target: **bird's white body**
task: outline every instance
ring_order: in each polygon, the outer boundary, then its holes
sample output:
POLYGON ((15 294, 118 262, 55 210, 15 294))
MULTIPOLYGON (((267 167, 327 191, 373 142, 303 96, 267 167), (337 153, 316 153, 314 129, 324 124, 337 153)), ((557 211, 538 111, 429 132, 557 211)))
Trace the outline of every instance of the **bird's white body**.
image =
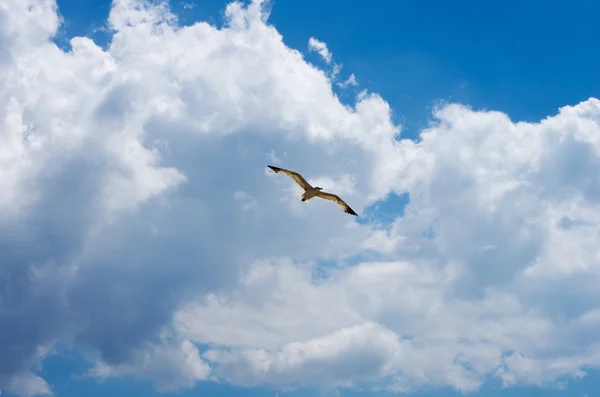
POLYGON ((308 189, 302 194, 301 199, 302 202, 307 201, 316 196, 317 196, 321 188, 317 187, 313 187, 308 189))

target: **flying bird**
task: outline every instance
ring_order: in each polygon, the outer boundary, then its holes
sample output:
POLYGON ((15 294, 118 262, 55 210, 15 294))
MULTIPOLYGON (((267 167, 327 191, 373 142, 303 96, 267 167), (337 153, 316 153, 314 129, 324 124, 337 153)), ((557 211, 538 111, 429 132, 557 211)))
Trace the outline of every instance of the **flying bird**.
POLYGON ((276 173, 283 173, 287 175, 303 188, 304 192, 301 197, 301 202, 307 201, 314 197, 318 197, 336 203, 342 210, 344 212, 351 215, 357 216, 357 213, 348 206, 339 196, 329 193, 321 191, 322 187, 313 187, 298 173, 285 169, 269 165, 267 166, 276 173))

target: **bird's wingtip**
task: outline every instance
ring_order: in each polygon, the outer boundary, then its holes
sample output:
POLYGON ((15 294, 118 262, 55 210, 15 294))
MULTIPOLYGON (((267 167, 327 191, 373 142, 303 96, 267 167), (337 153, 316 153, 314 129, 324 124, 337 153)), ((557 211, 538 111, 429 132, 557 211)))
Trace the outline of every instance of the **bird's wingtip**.
POLYGON ((345 212, 349 214, 354 216, 358 216, 358 214, 353 210, 349 207, 347 207, 345 212))

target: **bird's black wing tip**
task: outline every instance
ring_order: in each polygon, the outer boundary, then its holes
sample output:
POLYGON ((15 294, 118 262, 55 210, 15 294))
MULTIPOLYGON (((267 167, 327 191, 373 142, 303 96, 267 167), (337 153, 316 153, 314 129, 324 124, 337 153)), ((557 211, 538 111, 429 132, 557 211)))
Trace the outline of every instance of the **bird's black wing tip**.
POLYGON ((269 168, 274 171, 277 172, 281 169, 279 168, 271 165, 267 165, 268 167, 269 168))

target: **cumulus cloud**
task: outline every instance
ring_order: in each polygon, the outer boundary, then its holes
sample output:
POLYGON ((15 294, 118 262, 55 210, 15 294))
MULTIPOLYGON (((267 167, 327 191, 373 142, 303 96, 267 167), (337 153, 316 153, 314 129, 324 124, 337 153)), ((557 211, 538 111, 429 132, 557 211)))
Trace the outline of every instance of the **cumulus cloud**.
MULTIPOLYGON (((421 134, 421 142, 401 141, 402 161, 382 163, 396 179, 394 191, 399 194, 408 192, 411 197, 402 217, 363 240, 363 249, 380 254, 381 260, 331 271, 316 281, 312 275, 318 268, 303 268, 288 262, 256 263, 251 277, 243 278, 234 295, 210 295, 178 313, 179 329, 194 340, 228 346, 233 350, 226 356, 214 355, 230 369, 232 362, 251 362, 230 358, 235 354, 246 357, 249 348, 266 349, 278 358, 292 341, 309 341, 318 336, 336 337, 338 331, 370 321, 385 327, 403 340, 402 349, 385 363, 393 380, 383 386, 392 390, 409 391, 420 385, 450 386, 463 391, 477 390, 489 375, 500 378, 505 386, 526 384, 549 385, 564 377, 580 378, 586 367, 598 367, 598 338, 592 330, 597 326, 599 276, 597 263, 599 226, 598 216, 600 101, 592 98, 578 105, 563 107, 557 115, 535 123, 514 123, 503 113, 473 110, 461 105, 446 105, 435 111, 438 121, 421 134), (228 321, 205 327, 218 313, 228 313, 228 321)), ((278 383, 276 372, 270 378, 262 371, 255 376, 265 382, 278 383)), ((331 371, 330 385, 339 382, 331 371)), ((307 375, 304 382, 314 382, 307 375)))
POLYGON ((306 62, 298 51, 286 47, 276 29, 268 23, 263 1, 228 4, 225 25, 221 29, 203 22, 181 27, 166 4, 152 4, 139 0, 114 0, 108 22, 114 34, 105 50, 86 37, 74 37, 67 53, 50 41, 61 23, 52 0, 7 0, 0 7, 0 115, 0 323, 11 325, 0 330, 0 388, 23 395, 50 393, 52 387, 30 369, 59 343, 76 346, 93 365, 90 377, 134 376, 152 380, 160 390, 178 390, 207 379, 222 379, 238 385, 272 384, 280 387, 310 385, 351 387, 359 382, 393 390, 413 390, 421 386, 450 386, 463 391, 475 390, 492 374, 506 384, 549 384, 564 376, 581 377, 585 367, 598 367, 598 324, 600 192, 600 101, 592 98, 536 123, 516 123, 500 112, 474 110, 459 104, 444 104, 435 111, 436 122, 422 132, 419 142, 399 139, 400 128, 391 121, 389 104, 378 95, 362 92, 351 106, 341 103, 332 91, 332 76, 306 62), (358 212, 391 195, 409 193, 410 201, 402 216, 387 225, 360 223, 324 200, 300 204, 296 185, 264 168, 273 159, 336 191, 358 212), (196 343, 210 344, 210 350, 201 355, 196 343))
POLYGON ((161 334, 161 344, 151 344, 135 351, 133 360, 112 366, 99 362, 85 374, 100 379, 130 375, 135 377, 148 378, 154 380, 158 391, 162 392, 175 391, 193 387, 197 381, 207 379, 211 372, 210 368, 205 361, 201 358, 197 349, 190 341, 185 339, 169 338, 161 334))
MULTIPOLYGON (((271 155, 284 156, 289 165, 317 178, 343 181, 358 170, 372 173, 377 152, 364 149, 364 129, 383 132, 376 139, 390 140, 399 130, 380 112, 389 113, 389 107, 376 95, 364 98, 359 109, 348 109, 334 97, 326 73, 304 62, 300 53, 286 47, 274 27, 265 24, 261 1, 245 7, 234 2, 225 9, 229 24, 221 29, 202 23, 180 28, 166 6, 131 0, 113 1, 108 23, 115 33, 105 51, 85 36, 73 38, 68 53, 50 42, 59 25, 55 2, 38 0, 9 2, 2 9, 2 49, 1 123, 0 172, 1 322, 13 324, 2 329, 0 387, 10 390, 16 379, 26 379, 31 364, 40 359, 37 352, 58 342, 71 343, 87 352, 102 368, 117 368, 104 374, 135 373, 155 380, 158 370, 134 372, 144 350, 176 354, 158 335, 167 328, 176 309, 190 298, 234 284, 238 270, 263 257, 290 255, 298 259, 335 258, 343 251, 350 253, 370 228, 356 224, 324 202, 301 208, 287 181, 266 176, 264 168, 271 155), (311 234, 322 220, 345 235, 343 239, 324 230, 311 234), (324 160, 317 166, 303 154, 310 151, 324 160), (280 227, 288 222, 293 226, 282 233, 280 227)), ((377 198, 354 194, 347 199, 358 209, 377 198)), ((166 374, 178 367, 173 360, 160 361, 166 374)), ((361 178, 360 189, 371 191, 368 178, 361 178)))
POLYGON ((215 374, 235 385, 250 386, 267 383, 283 386, 302 384, 309 378, 315 385, 336 386, 351 386, 355 381, 371 380, 386 375, 389 371, 388 366, 401 349, 401 343, 394 333, 374 323, 366 323, 339 330, 329 335, 299 343, 288 343, 275 352, 262 349, 246 349, 233 352, 218 350, 210 350, 204 356, 212 362, 219 363, 215 374))

